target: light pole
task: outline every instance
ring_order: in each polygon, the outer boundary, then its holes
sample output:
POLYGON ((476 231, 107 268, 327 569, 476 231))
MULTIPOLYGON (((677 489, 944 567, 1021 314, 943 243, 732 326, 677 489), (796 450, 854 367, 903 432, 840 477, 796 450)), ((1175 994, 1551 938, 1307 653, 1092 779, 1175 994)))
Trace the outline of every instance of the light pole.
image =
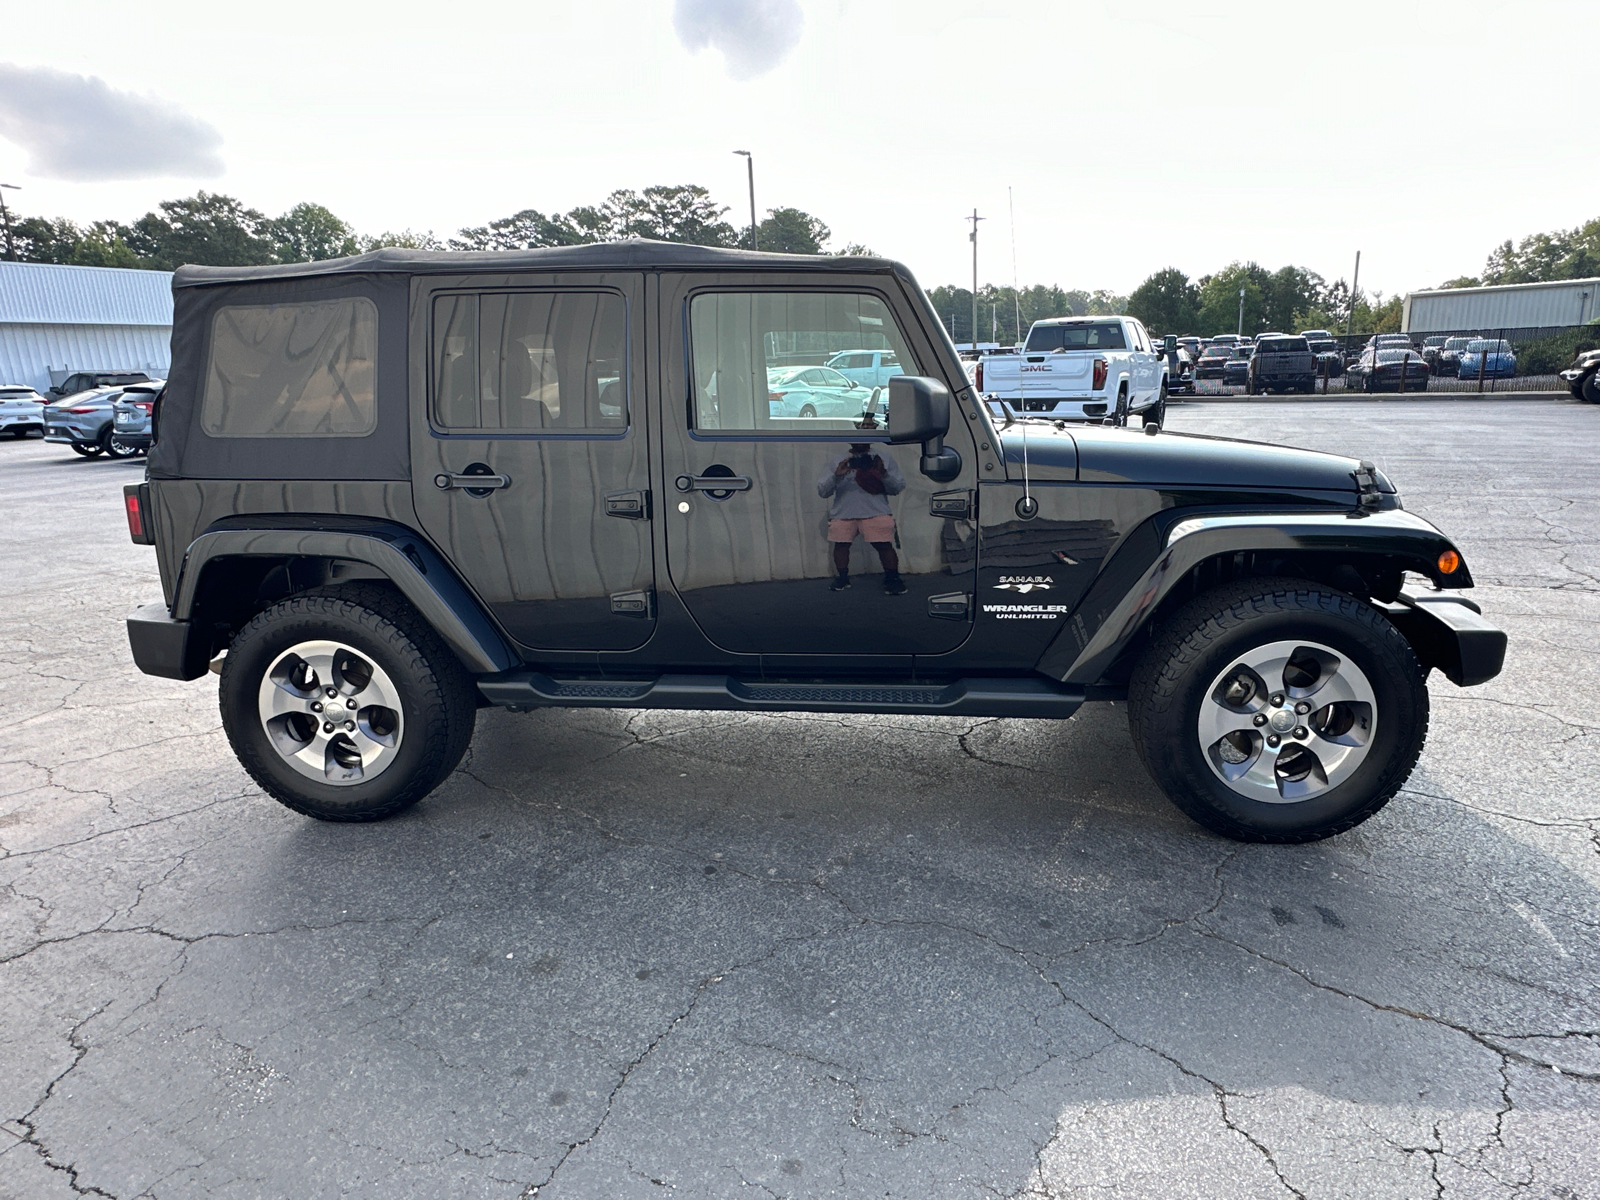
POLYGON ((974 358, 978 356, 978 324, 978 222, 986 218, 981 218, 975 208, 968 219, 972 222, 972 230, 970 236, 972 247, 973 275, 971 312, 972 346, 974 358))
POLYGON ((1243 311, 1246 292, 1246 288, 1242 287, 1239 290, 1239 304, 1238 327, 1237 334, 1242 338, 1243 311))
POLYGON ((1350 351, 1353 328, 1353 318, 1358 294, 1359 268, 1361 255, 1359 249, 1356 254, 1349 300, 1350 309, 1347 319, 1347 331, 1344 350, 1347 355, 1350 351))
MULTIPOLYGON (((4 203, 3 193, 0 193, 0 221, 3 221, 7 260, 17 261, 9 218, 9 213, 4 203)), ((19 186, 6 183, 0 183, 0 189, 21 190, 19 186)))
POLYGON ((753 177, 753 157, 748 150, 735 150, 735 154, 746 158, 749 184, 750 220, 750 233, 751 247, 753 251, 758 249, 756 208, 753 177))

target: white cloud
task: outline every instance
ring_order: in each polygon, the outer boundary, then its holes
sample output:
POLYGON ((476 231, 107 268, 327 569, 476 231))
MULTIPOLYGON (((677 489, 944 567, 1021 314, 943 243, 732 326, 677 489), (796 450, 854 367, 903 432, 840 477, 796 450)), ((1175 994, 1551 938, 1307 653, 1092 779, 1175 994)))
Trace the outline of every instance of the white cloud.
POLYGON ((0 63, 0 136, 29 152, 28 171, 37 176, 80 182, 138 179, 168 176, 210 178, 222 174, 221 135, 216 128, 157 97, 116 90, 100 79, 47 68, 0 63))
POLYGON ((722 51, 728 73, 734 80, 748 80, 765 73, 782 61, 800 40, 805 21, 798 0, 674 0, 673 27, 684 47, 694 52, 709 47, 722 51))

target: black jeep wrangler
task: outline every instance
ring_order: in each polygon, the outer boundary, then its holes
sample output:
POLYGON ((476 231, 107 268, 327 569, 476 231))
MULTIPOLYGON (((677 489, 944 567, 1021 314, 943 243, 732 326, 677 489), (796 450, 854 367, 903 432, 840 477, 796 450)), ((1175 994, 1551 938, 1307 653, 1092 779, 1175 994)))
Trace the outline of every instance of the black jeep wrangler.
POLYGON ((383 819, 427 796, 460 761, 480 707, 595 706, 1065 718, 1087 700, 1127 700, 1134 743, 1146 767, 1183 811, 1220 834, 1253 841, 1303 842, 1354 827, 1392 797, 1417 762, 1428 723, 1428 668, 1466 687, 1498 673, 1506 639, 1457 593, 1472 577, 1447 537, 1403 509, 1392 485, 1370 465, 1329 455, 1173 433, 990 418, 923 292, 903 265, 874 258, 792 256, 630 242, 508 253, 383 252, 303 266, 181 269, 176 275, 172 373, 156 416, 147 479, 126 492, 131 535, 156 547, 165 598, 128 618, 133 657, 144 672, 187 681, 219 666, 222 721, 241 762, 266 791, 296 811, 327 820, 383 819), (833 354, 861 348, 892 351, 908 372, 881 385, 820 368, 833 354), (1408 573, 1438 589, 1403 590, 1408 573))

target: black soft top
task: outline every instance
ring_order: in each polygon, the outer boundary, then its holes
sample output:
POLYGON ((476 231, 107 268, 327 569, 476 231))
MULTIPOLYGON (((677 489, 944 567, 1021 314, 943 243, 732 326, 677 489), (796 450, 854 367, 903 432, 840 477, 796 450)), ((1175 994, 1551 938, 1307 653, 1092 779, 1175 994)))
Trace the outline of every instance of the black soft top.
POLYGON ((413 275, 596 269, 607 270, 771 270, 787 272, 888 271, 910 280, 909 270, 893 260, 868 257, 782 254, 718 248, 636 239, 625 241, 513 251, 429 251, 387 247, 361 255, 307 263, 254 266, 180 266, 172 279, 174 290, 213 285, 359 275, 413 275))

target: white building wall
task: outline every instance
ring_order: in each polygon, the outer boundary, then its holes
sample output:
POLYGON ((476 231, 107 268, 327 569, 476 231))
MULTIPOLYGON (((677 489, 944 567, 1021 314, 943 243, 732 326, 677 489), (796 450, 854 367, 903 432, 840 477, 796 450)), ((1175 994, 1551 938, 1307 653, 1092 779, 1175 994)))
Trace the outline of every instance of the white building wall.
POLYGON ((1600 316, 1600 278, 1545 283, 1442 290, 1407 294, 1404 302, 1402 332, 1418 333, 1538 328, 1584 324, 1600 316))
POLYGON ((50 370, 140 370, 162 378, 170 366, 171 326, 91 324, 0 323, 0 383, 29 385, 42 392, 52 384, 50 370))

